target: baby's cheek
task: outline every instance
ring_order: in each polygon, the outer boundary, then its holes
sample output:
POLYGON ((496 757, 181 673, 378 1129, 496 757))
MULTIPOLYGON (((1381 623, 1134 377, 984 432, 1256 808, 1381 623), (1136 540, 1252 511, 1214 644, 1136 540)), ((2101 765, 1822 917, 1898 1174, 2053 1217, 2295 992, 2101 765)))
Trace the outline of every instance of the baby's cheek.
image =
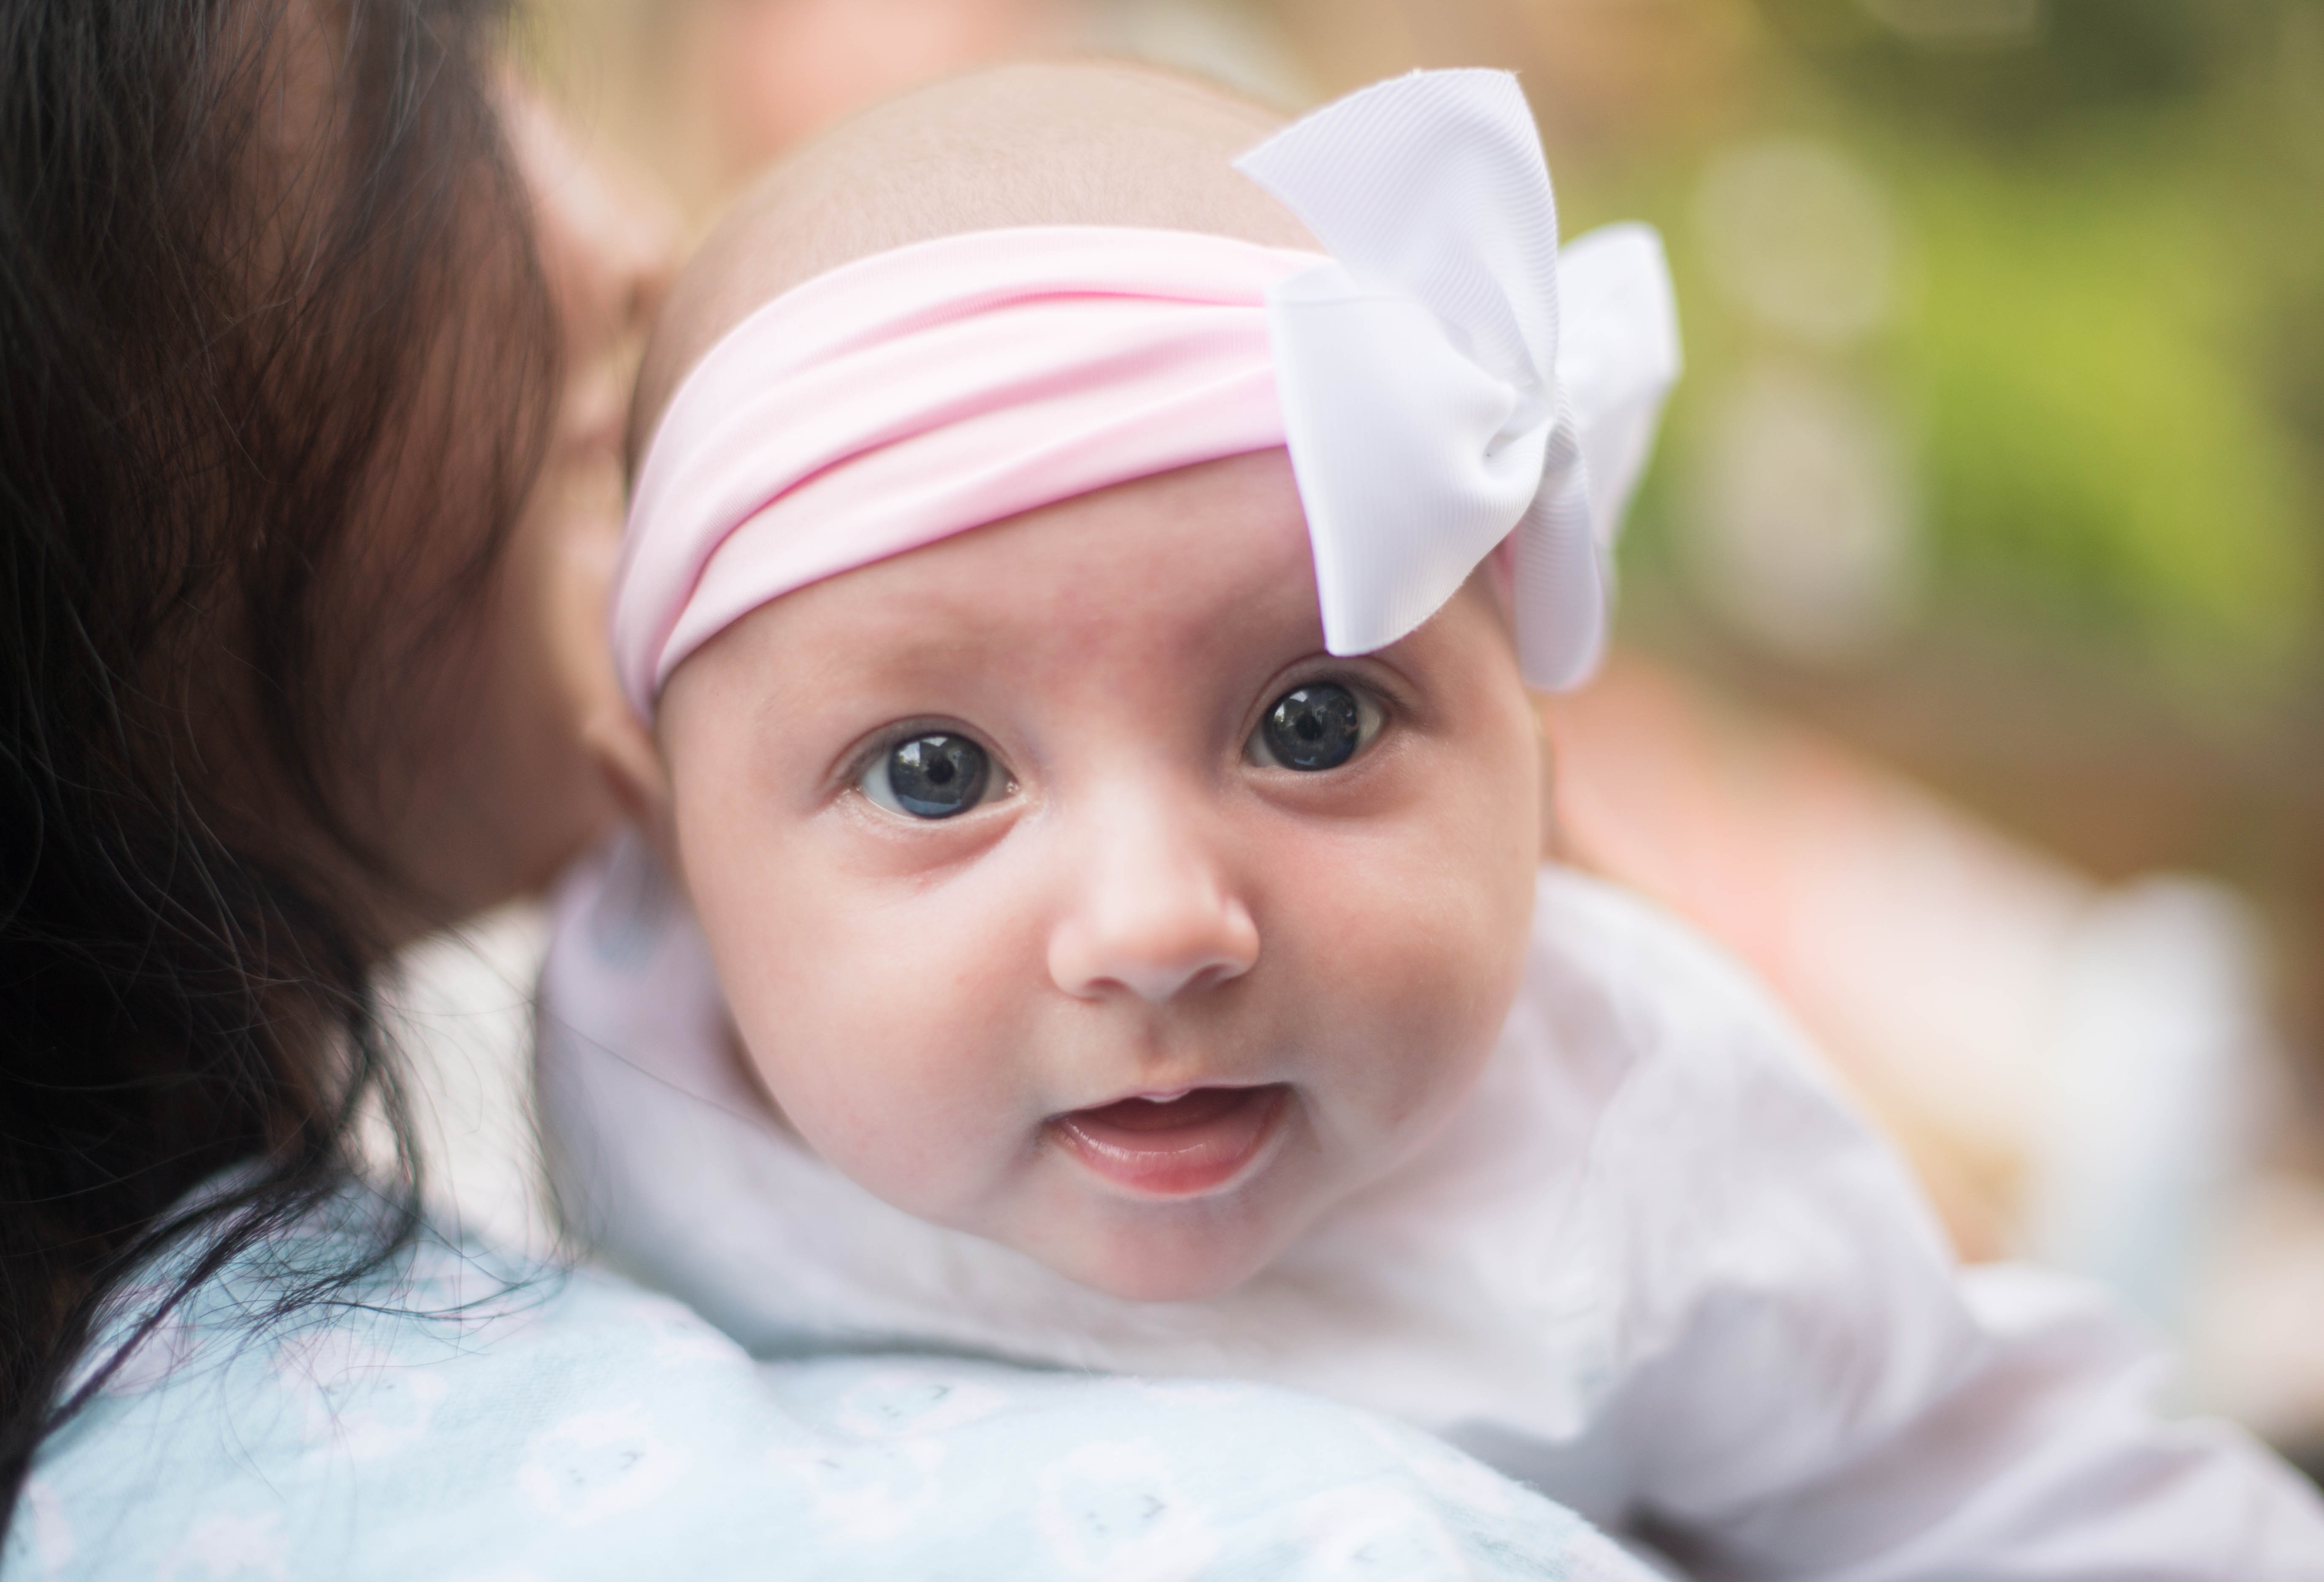
POLYGON ((789 934, 781 965, 764 979, 747 1039, 770 1089, 804 1136, 835 1165, 894 1202, 940 1217, 945 1195, 964 1191, 991 1167, 987 1156, 1015 1118, 1009 1008, 993 992, 995 978, 976 958, 974 934, 944 928, 939 908, 874 908, 823 911, 789 934))
POLYGON ((1490 1051, 1517 993, 1531 919, 1533 866, 1490 842, 1480 847, 1425 839, 1410 842, 1399 860, 1374 863, 1327 936, 1323 971, 1345 1035, 1367 1045, 1349 1065, 1351 1080, 1384 1126, 1422 1125, 1458 1105, 1490 1051))

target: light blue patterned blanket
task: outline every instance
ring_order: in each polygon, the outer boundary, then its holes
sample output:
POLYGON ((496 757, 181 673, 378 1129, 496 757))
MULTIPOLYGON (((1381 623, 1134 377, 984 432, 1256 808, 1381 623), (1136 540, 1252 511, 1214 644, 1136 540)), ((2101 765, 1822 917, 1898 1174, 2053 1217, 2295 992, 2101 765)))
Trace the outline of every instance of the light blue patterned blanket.
POLYGON ((431 1239, 349 1301, 253 1329, 300 1259, 331 1248, 322 1236, 244 1260, 199 1291, 40 1457, 0 1566, 5 1579, 134 1577, 189 1582, 335 1577, 517 1582, 525 1578, 1105 1578, 1109 1582, 1194 1582, 1194 1578, 1561 1578, 1574 1582, 1644 1582, 1648 1575, 1576 1518, 1409 1429, 1267 1387, 1076 1377, 953 1359, 888 1356, 759 1364, 685 1308, 598 1272, 524 1274, 480 1248, 431 1239))

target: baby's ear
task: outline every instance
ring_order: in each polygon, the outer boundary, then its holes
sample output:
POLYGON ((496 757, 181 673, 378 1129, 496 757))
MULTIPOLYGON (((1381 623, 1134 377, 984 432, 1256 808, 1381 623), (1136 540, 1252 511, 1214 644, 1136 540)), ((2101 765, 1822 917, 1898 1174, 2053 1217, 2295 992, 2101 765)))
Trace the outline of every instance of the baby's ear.
POLYGON ((650 730, 625 704, 612 704, 593 713, 582 725, 582 742, 618 808, 640 831, 670 872, 678 872, 673 801, 669 775, 650 730))

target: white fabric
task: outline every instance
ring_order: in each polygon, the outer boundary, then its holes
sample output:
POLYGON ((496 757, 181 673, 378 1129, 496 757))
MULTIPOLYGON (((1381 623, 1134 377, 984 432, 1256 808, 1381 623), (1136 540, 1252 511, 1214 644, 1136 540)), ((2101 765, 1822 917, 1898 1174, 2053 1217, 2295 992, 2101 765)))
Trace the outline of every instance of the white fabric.
POLYGON ((1413 631, 1513 531, 1520 663, 1534 685, 1568 687, 1594 668, 1606 639, 1612 538, 1641 469, 1662 402, 1678 373, 1678 338, 1667 272, 1655 233, 1635 225, 1602 233, 1590 265, 1564 282, 1577 307, 1578 358, 1561 347, 1561 287, 1554 198, 1534 122, 1514 77, 1501 71, 1418 72, 1365 89, 1295 123, 1236 163, 1300 216, 1332 257, 1268 288, 1270 328, 1286 442, 1309 521, 1328 645, 1335 654, 1370 653, 1413 631))
POLYGON ((2156 1420, 2153 1351, 2083 1287, 2024 1268, 1958 1271, 1894 1155, 1837 1099, 1790 1028, 1737 970, 1646 906, 1588 878, 1545 869, 1526 984, 1481 1087, 1450 1128, 1395 1175, 1334 1212, 1268 1272, 1216 1302, 1124 1303, 1073 1285, 1013 1251, 909 1219, 863 1192, 781 1133, 726 1053, 724 1016, 699 933, 637 846, 626 845, 567 882, 542 986, 540 1104, 563 1202, 617 1265, 677 1294, 761 1355, 899 1342, 1146 1375, 1237 1376, 1314 1391, 1427 1427, 1613 1530, 1651 1533, 1698 1577, 1870 1582, 1978 1578, 2324 1579, 2324 1510, 2303 1484, 2233 1430, 2156 1420))

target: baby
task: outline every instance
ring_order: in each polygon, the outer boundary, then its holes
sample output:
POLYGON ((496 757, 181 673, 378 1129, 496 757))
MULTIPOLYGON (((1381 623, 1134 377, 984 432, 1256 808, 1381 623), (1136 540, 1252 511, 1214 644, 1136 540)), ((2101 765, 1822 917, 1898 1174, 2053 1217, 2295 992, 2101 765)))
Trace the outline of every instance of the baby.
POLYGON ((613 643, 634 716, 605 722, 596 745, 641 832, 567 885, 542 990, 540 1105, 562 1197, 608 1257, 683 1297, 758 1352, 916 1347, 1151 1375, 1240 1376, 1308 1388, 1415 1421, 1704 1577, 2324 1577, 2324 1514, 2305 1487, 2234 1432, 2150 1417, 2151 1357, 2098 1301, 2031 1270, 1958 1271, 1905 1176, 1750 983, 1667 919, 1584 877, 1541 865, 1545 773, 1528 686, 1582 679, 1603 640, 1607 543, 1677 362, 1665 275, 1650 234, 1619 228, 1559 252, 1548 179, 1523 98, 1497 73, 1422 73, 1370 89, 1290 127, 1204 87, 1124 68, 1056 66, 964 78, 863 117, 785 167, 714 236, 675 290, 641 377, 632 434, 646 444, 615 599, 613 643))

